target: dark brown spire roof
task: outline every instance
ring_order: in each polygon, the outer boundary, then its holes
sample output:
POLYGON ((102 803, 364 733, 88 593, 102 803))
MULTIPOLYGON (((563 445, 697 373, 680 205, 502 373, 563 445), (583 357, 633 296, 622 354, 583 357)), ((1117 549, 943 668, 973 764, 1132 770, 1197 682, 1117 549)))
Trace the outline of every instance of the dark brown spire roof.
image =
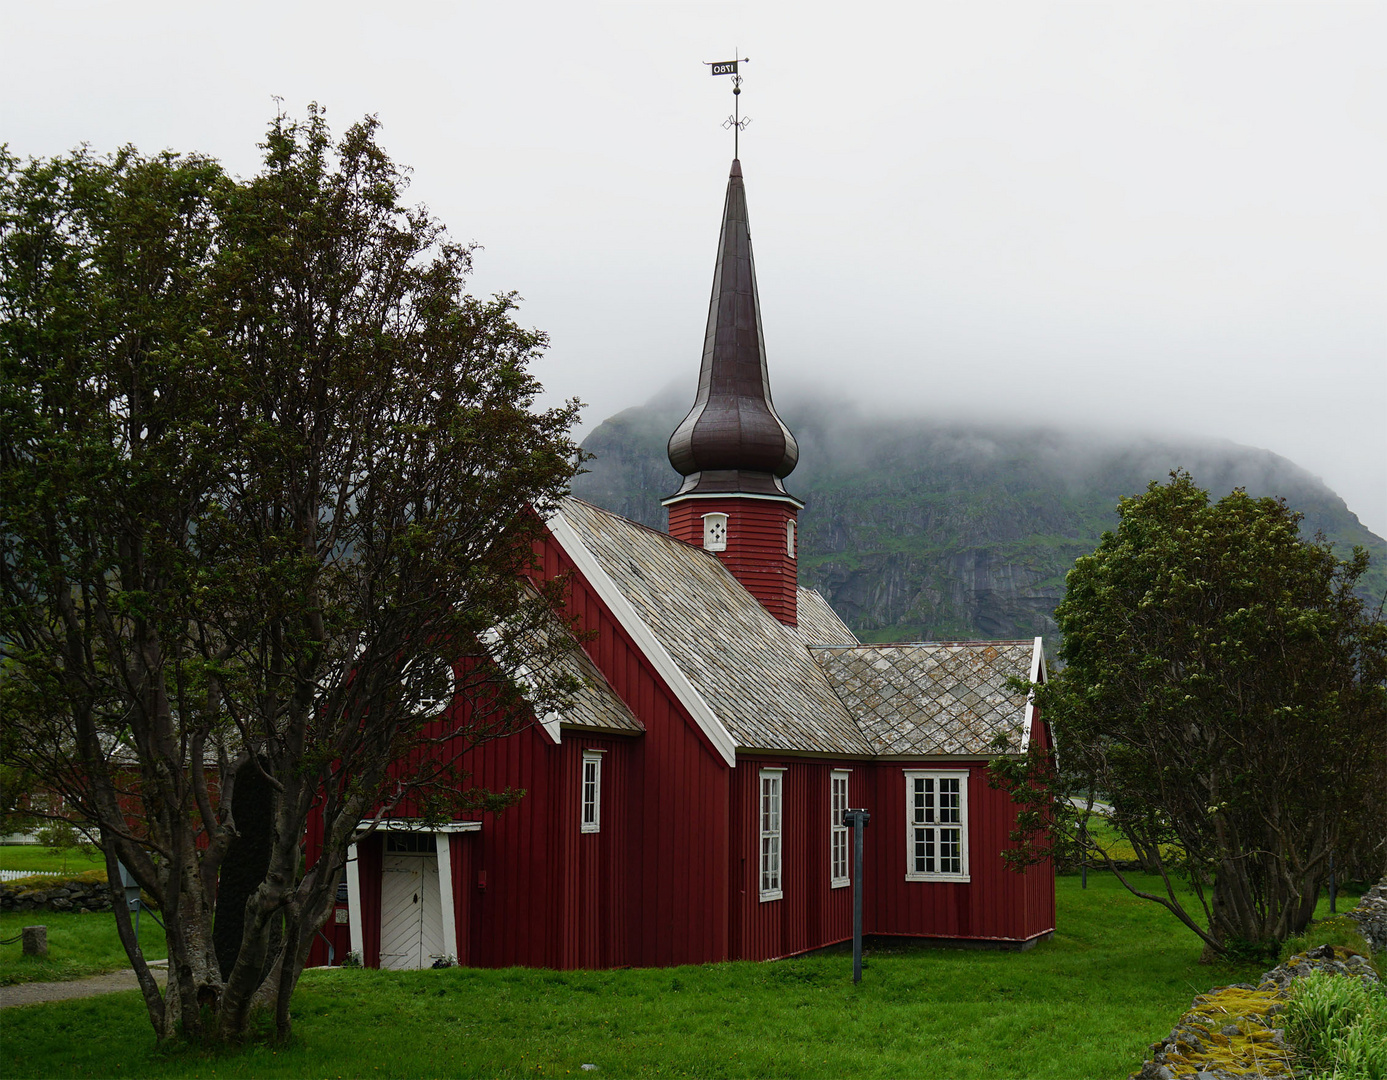
POLYGON ((676 496, 739 492, 786 496, 781 480, 794 469, 799 456, 796 441, 775 410, 770 393, 741 164, 734 159, 729 178, 696 402, 670 439, 668 453, 672 466, 686 478, 676 496))

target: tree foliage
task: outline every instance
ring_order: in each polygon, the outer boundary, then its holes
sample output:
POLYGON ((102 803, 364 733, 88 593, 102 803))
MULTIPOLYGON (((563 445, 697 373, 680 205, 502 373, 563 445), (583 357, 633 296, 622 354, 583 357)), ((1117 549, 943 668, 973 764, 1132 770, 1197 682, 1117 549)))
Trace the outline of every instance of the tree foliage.
MULTIPOLYGON (((1208 954, 1266 950, 1306 926, 1333 856, 1370 842, 1380 861, 1387 824, 1381 793, 1387 786, 1387 626, 1352 593, 1369 560, 1361 548, 1341 562, 1321 537, 1308 541, 1299 536, 1299 516, 1278 499, 1252 499, 1238 489, 1213 504, 1186 473, 1173 473, 1171 479, 1119 504, 1120 524, 1068 574, 1066 597, 1056 610, 1064 668, 1036 693, 1039 706, 1054 726, 1068 789, 1094 794, 1111 804, 1110 818, 1165 881, 1164 893, 1140 894, 1165 905, 1204 941, 1208 954), (1198 906, 1190 909, 1174 885, 1179 877, 1189 883, 1198 906)), ((1056 777, 1015 769, 1009 785, 1044 803, 1065 843, 1086 846, 1056 777)))
POLYGON ((4 762, 62 795, 67 813, 98 831, 113 881, 119 859, 164 911, 171 963, 165 994, 144 966, 126 912, 116 914, 157 1034, 238 1040, 256 1008, 273 1011, 281 1037, 289 1033, 289 1002, 315 933, 329 914, 349 845, 403 805, 437 816, 514 798, 471 788, 456 762, 465 749, 528 724, 572 687, 554 664, 571 640, 553 630, 558 590, 529 580, 540 516, 566 488, 579 458, 569 434, 577 404, 539 411, 530 366, 546 339, 514 323, 512 296, 481 300, 465 292, 473 249, 452 242, 425 210, 403 204, 408 179, 377 144, 374 120, 354 125, 336 145, 316 108, 302 124, 280 117, 268 128, 262 173, 242 183, 201 156, 78 153, 50 161, 0 160, 0 391, 5 419, 0 469, 3 537, 4 762), (224 870, 242 930, 212 929, 224 870), (305 864, 303 842, 310 815, 322 815, 322 857, 305 864), (256 805, 243 837, 234 808, 256 805), (255 800, 235 799, 241 782, 256 788, 255 800))

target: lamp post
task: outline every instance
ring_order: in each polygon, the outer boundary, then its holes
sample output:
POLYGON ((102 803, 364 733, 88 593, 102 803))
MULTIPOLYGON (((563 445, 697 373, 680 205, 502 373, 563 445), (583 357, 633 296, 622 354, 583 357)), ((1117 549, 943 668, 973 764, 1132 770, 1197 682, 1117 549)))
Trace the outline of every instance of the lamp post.
POLYGON ((862 962, 862 917, 863 895, 863 831, 870 821, 870 812, 864 809, 849 809, 843 812, 843 823, 853 830, 854 837, 853 889, 853 981, 855 985, 861 982, 862 962))

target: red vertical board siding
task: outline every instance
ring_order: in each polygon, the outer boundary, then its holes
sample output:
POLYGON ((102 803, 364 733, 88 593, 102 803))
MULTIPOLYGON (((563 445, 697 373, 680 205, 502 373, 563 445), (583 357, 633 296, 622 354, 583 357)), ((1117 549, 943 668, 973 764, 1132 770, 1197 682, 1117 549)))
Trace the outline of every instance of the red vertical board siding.
POLYGON ((726 873, 718 857, 727 844, 728 768, 611 614, 551 540, 539 551, 545 576, 572 573, 569 607, 582 629, 596 632, 584 645, 615 691, 647 725, 644 735, 608 735, 565 728, 558 746, 538 726, 469 750, 462 760, 473 786, 490 790, 525 789, 524 797, 500 814, 481 814, 482 832, 474 834, 475 864, 459 887, 470 892, 469 962, 482 966, 528 965, 559 968, 698 963, 727 957, 726 873), (579 817, 582 749, 603 749, 601 827, 597 834, 581 834, 579 817))
POLYGON ((460 966, 472 966, 472 884, 476 833, 455 833, 450 834, 449 852, 450 866, 440 869, 448 874, 453 893, 455 938, 457 949, 456 961, 460 966))
POLYGON ((906 798, 903 772, 908 769, 942 770, 956 766, 934 762, 906 763, 877 764, 871 771, 872 824, 866 832, 869 891, 865 898, 867 932, 892 935, 1024 941, 1054 926, 1039 926, 1044 921, 1045 907, 1039 904, 1034 914, 1028 909, 1028 894, 1039 895, 1047 884, 1053 896, 1053 879, 1048 864, 1022 875, 1008 868, 1000 856, 1009 843, 1008 837, 1017 809, 1005 792, 988 787, 985 762, 959 763, 968 773, 969 831, 969 881, 965 883, 906 881, 906 798))
POLYGON ((669 506, 669 532, 671 536, 699 547, 703 544, 703 516, 709 513, 728 514, 727 549, 715 553, 733 575, 778 620, 792 626, 797 625, 797 558, 789 555, 787 548, 787 523, 797 518, 797 509, 792 503, 746 496, 731 495, 724 498, 693 498, 669 506))
POLYGON ((384 840, 383 835, 378 833, 367 838, 357 845, 361 903, 361 916, 363 941, 360 946, 363 965, 369 967, 379 967, 380 961, 381 909, 381 892, 384 840))
POLYGON ((830 851, 831 773, 835 768, 850 769, 849 802, 860 807, 867 787, 862 769, 857 763, 742 758, 734 775, 731 820, 734 832, 728 860, 731 921, 730 955, 735 959, 767 960, 837 943, 851 936, 851 888, 832 888, 830 851), (760 900, 760 839, 759 806, 761 769, 767 767, 782 768, 782 897, 772 900, 760 900))

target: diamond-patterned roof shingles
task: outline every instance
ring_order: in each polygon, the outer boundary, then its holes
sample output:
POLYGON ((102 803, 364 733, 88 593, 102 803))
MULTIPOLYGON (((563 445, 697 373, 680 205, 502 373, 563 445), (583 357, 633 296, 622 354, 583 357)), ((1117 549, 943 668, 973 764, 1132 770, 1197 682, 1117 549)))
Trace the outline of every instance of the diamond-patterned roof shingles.
POLYGON ((1019 746, 1024 728, 1026 695, 1007 687, 1008 677, 1029 678, 1034 645, 1033 641, 999 641, 814 647, 811 653, 842 702, 858 722, 876 754, 972 755, 992 753, 992 743, 999 731, 1007 734, 1013 747, 1019 746))

